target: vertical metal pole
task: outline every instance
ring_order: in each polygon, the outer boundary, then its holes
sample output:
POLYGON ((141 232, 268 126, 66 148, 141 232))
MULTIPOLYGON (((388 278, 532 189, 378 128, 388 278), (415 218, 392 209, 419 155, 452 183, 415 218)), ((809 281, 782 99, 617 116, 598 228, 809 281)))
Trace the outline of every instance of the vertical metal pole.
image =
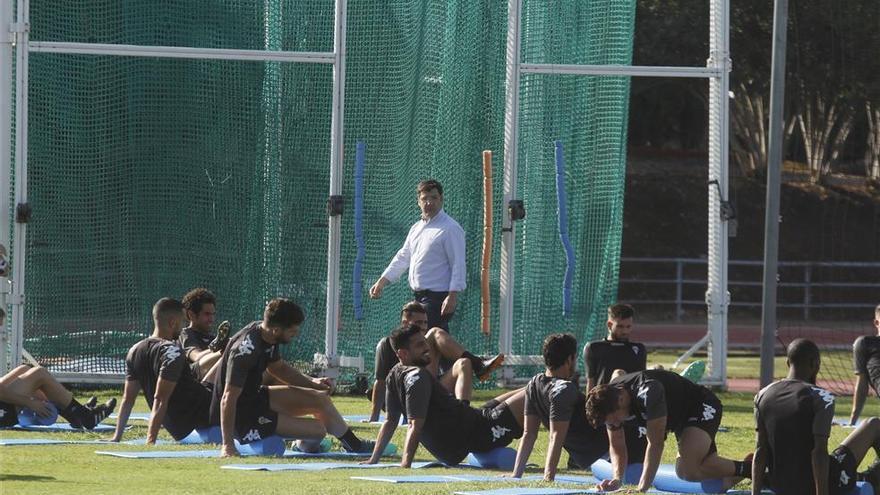
MULTIPOLYGON (((29 4, 28 0, 19 0, 16 27, 17 34, 16 43, 16 122, 15 199, 16 206, 26 204, 27 200, 28 102, 28 80, 29 4)), ((21 361, 23 341, 25 291, 26 241, 26 223, 15 222, 13 235, 15 242, 15 256, 13 264, 11 305, 12 309, 11 321, 12 327, 10 365, 14 366, 21 361)))
POLYGON ((774 373, 774 352, 777 323, 776 307, 777 303, 778 263, 778 249, 780 193, 783 129, 784 125, 784 98, 785 68, 788 10, 788 0, 776 0, 774 8, 774 20, 769 127, 769 146, 767 172, 763 289, 761 337, 761 363, 760 384, 762 388, 772 382, 774 373))
POLYGON ((721 218, 721 201, 728 196, 729 114, 729 74, 730 70, 729 47, 729 0, 712 0, 710 6, 710 54, 707 65, 720 69, 720 75, 710 79, 709 152, 709 181, 718 181, 719 191, 709 184, 708 283, 706 297, 710 343, 710 360, 711 368, 709 378, 712 382, 726 386, 727 328, 727 314, 729 299, 727 279, 728 243, 728 223, 721 218))
MULTIPOLYGON (((335 58, 333 70, 333 94, 332 99, 330 177, 329 195, 332 197, 341 195, 343 166, 345 73, 346 16, 347 0, 335 0, 334 50, 335 58)), ((341 215, 330 214, 329 219, 326 308, 325 355, 328 360, 328 375, 333 377, 338 367, 337 344, 338 340, 340 291, 339 286, 340 275, 341 215)))
POLYGON ((803 317, 805 321, 809 321, 810 317, 811 293, 812 265, 807 264, 804 269, 804 296, 803 301, 804 305, 803 312, 803 317))
POLYGON ((683 296, 683 261, 679 259, 680 260, 676 260, 676 310, 675 321, 680 323, 683 313, 683 306, 682 302, 683 296))
MULTIPOLYGON (((512 344, 514 294, 515 223, 511 218, 507 208, 512 200, 517 198, 518 129, 519 99, 520 84, 521 0, 508 0, 508 25, 506 59, 506 86, 503 185, 503 203, 505 210, 502 214, 502 244, 500 274, 500 310, 499 352, 509 355, 513 353, 512 344)), ((510 378, 510 372, 506 371, 504 378, 510 378)))
MULTIPOLYGON (((11 153, 12 132, 11 121, 12 117, 13 77, 13 38, 10 28, 13 22, 13 0, 0 0, 0 245, 5 246, 8 252, 11 247, 10 240, 11 223, 12 218, 10 206, 11 200, 10 194, 12 158, 11 153)), ((10 369, 7 351, 10 341, 7 329, 11 325, 5 324, 0 327, 0 373, 4 374, 10 369)), ((5 277, 0 277, 0 309, 7 310, 7 299, 10 289, 9 280, 5 277)))

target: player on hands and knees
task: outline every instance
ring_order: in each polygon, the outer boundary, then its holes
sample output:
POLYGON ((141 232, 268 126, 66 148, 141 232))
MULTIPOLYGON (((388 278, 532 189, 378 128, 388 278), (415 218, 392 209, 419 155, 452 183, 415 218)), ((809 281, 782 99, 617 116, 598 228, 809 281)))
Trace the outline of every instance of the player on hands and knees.
MULTIPOLYGON (((45 368, 38 366, 32 367, 22 364, 0 378, 0 427, 9 427, 18 423, 18 409, 30 409, 40 417, 48 417, 53 414, 47 402, 55 406, 59 414, 69 422, 72 427, 92 429, 104 419, 111 414, 116 404, 116 399, 111 399, 104 404, 92 408, 78 402, 70 391, 63 387, 45 368)), ((5 323, 5 311, 0 307, 0 328, 5 323)))
POLYGON ((856 339, 853 345, 853 353, 854 369, 856 376, 856 383, 854 388, 850 421, 851 426, 856 425, 867 396, 869 384, 876 395, 880 398, 880 304, 875 308, 873 324, 876 329, 876 335, 870 336, 862 336, 856 339))
POLYGON ((554 481, 561 452, 564 447, 579 466, 589 466, 608 452, 608 439, 604 428, 593 427, 587 420, 585 412, 585 396, 571 380, 576 368, 577 340, 571 334, 551 334, 544 341, 542 351, 546 370, 531 379, 525 389, 525 409, 524 432, 520 443, 512 476, 518 478, 522 476, 537 437, 539 425, 543 424, 550 429, 550 437, 544 472, 544 481, 554 481))
POLYGON ((459 464, 470 452, 481 453, 507 446, 514 438, 519 438, 522 433, 524 390, 508 393, 477 410, 455 398, 427 368, 431 363, 431 350, 421 328, 415 325, 403 325, 392 332, 390 339, 400 362, 391 369, 386 379, 386 395, 387 417, 381 428, 372 457, 367 463, 376 463, 400 422, 401 415, 405 415, 409 424, 400 466, 410 468, 416 450, 420 442, 437 459, 449 465, 459 464))
POLYGON ((230 328, 229 322, 225 321, 219 325, 216 336, 211 331, 216 313, 216 298, 214 294, 205 288, 195 288, 184 295, 182 302, 190 324, 180 332, 179 341, 184 350, 186 358, 197 365, 198 379, 205 379, 212 367, 217 363, 228 340, 230 328))
MULTIPOLYGON (((500 354, 485 361, 465 350, 448 332, 437 326, 429 330, 426 310, 421 303, 412 301, 405 304, 401 311, 401 325, 417 325, 425 334, 431 353, 431 362, 427 369, 437 377, 440 373, 439 365, 442 357, 454 363, 452 369, 440 376, 441 383, 459 399, 469 402, 472 394, 472 374, 477 376, 481 381, 487 380, 491 375, 504 361, 504 355, 500 354)), ((391 368, 399 362, 398 358, 391 345, 389 337, 384 337, 377 343, 375 362, 375 381, 372 391, 372 407, 369 422, 378 421, 380 411, 383 407, 385 398, 385 380, 391 368)))
POLYGON ((787 351, 788 376, 765 387, 755 396, 755 414, 757 437, 753 466, 753 494, 759 494, 765 485, 765 468, 769 469, 766 485, 778 495, 799 495, 812 493, 836 495, 851 493, 858 477, 873 484, 875 494, 880 492, 880 465, 875 464, 864 473, 857 474, 855 470, 871 448, 880 455, 880 419, 873 417, 866 420, 829 455, 828 442, 835 408, 834 394, 816 385, 816 379, 820 366, 820 355, 818 347, 808 339, 797 339, 789 344, 787 351))
POLYGON ((647 370, 614 377, 609 384, 596 386, 587 396, 587 415, 594 426, 607 425, 614 479, 602 481, 600 489, 613 490, 619 488, 627 463, 627 448, 622 427, 625 422, 640 418, 646 422, 647 446, 642 474, 638 487, 639 491, 647 491, 652 485, 660 462, 667 430, 674 432, 678 440, 678 456, 675 467, 678 477, 690 481, 723 478, 725 489, 751 474, 750 461, 734 461, 718 456, 715 439, 722 415, 722 405, 713 392, 675 373, 663 370, 647 370))
POLYGON ((115 433, 111 441, 121 440, 137 395, 141 389, 151 411, 148 427, 146 444, 155 444, 160 426, 164 426, 175 440, 181 440, 194 430, 210 426, 209 411, 212 396, 210 387, 199 382, 194 369, 198 366, 188 362, 178 341, 185 318, 183 304, 175 299, 162 298, 153 307, 154 328, 151 336, 140 341, 130 348, 126 358, 126 381, 115 433))
POLYGON ((291 300, 276 297, 267 304, 261 321, 252 322, 233 336, 223 352, 211 406, 211 419, 222 426, 222 456, 238 455, 234 442, 235 437, 246 444, 276 434, 288 437, 303 439, 298 445, 303 450, 315 449, 327 432, 338 438, 346 450, 352 452, 369 452, 373 450, 373 442, 359 439, 350 429, 334 406, 329 396, 330 382, 327 378, 313 379, 303 374, 281 359, 280 346, 289 343, 298 333, 305 316, 299 306, 291 300), (267 371, 282 385, 263 386, 263 375, 267 371), (299 417, 312 414, 316 419, 299 417))

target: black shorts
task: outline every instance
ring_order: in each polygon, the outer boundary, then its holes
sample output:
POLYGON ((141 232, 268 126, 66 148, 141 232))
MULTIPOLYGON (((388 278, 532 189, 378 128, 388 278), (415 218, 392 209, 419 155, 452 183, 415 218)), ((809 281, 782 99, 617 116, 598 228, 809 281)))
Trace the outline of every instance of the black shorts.
POLYGON ((858 463, 850 449, 843 445, 839 445, 829 456, 829 493, 832 495, 842 495, 851 492, 856 482, 857 471, 858 463))
POLYGON ((5 428, 13 426, 18 423, 18 413, 16 407, 12 404, 0 401, 0 428, 5 428))
POLYGON ((487 452, 502 447, 508 446, 513 440, 522 437, 523 429, 505 402, 490 408, 482 408, 478 410, 480 417, 474 428, 468 446, 468 452, 487 452))
POLYGON ((688 427, 696 427, 706 432, 712 440, 708 454, 717 452, 717 447, 715 441, 715 437, 720 426, 723 412, 722 404, 715 394, 705 388, 704 394, 698 405, 692 410, 688 412, 688 417, 681 429, 675 431, 676 437, 679 438, 683 430, 688 427))
POLYGON ((257 396, 245 399, 239 399, 237 403, 235 424, 236 436, 241 443, 248 443, 266 438, 275 434, 278 424, 278 414, 270 408, 269 392, 267 387, 261 386, 257 396))

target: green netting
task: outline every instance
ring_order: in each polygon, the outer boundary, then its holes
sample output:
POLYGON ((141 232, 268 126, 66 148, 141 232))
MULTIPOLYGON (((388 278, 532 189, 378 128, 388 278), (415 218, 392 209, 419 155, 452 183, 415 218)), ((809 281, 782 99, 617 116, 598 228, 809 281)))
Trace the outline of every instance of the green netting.
MULTIPOLYGON (((37 54, 30 58, 30 200, 36 211, 28 230, 26 348, 47 365, 81 357, 119 372, 126 347, 150 331, 149 307, 161 296, 180 296, 194 286, 207 286, 219 296, 218 317, 241 325, 258 317, 267 298, 283 294, 303 303, 309 317, 287 357, 304 362, 323 349, 325 318, 330 115, 332 67, 321 65, 37 54)), ((379 275, 418 216, 414 187, 419 178, 436 177, 445 185, 446 209, 467 232, 468 289, 463 293, 451 332, 471 350, 489 353, 497 348, 501 229, 507 4, 498 1, 352 0, 348 6, 344 192, 347 206, 342 225, 340 353, 372 360, 376 341, 397 322, 400 305, 411 296, 404 279, 388 288, 379 302, 364 298, 365 319, 355 321, 351 293, 355 249, 352 207, 354 144, 366 141, 364 292, 379 275), (482 176, 480 152, 494 150, 495 239, 492 268, 492 337, 479 334, 479 270, 482 239, 482 176)), ((628 79, 533 75, 522 77, 519 196, 526 201, 527 217, 518 227, 514 351, 521 354, 538 354, 544 334, 565 329, 587 338, 600 331, 605 307, 615 297, 621 236, 628 79), (562 283, 565 261, 557 230, 552 141, 565 143, 570 230, 577 257, 573 316, 562 319, 562 283)), ((333 1, 165 2, 141 7, 115 2, 31 1, 32 40, 255 49, 325 51, 332 50, 333 1)), ((572 0, 560 2, 526 1, 523 10, 523 61, 561 63, 630 63, 634 1, 572 0)))

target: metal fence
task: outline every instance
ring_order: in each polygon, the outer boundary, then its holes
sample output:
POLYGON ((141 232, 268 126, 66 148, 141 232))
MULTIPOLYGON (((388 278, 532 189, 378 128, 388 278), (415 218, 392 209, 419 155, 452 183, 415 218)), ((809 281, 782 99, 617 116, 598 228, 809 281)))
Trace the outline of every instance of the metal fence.
MULTIPOLYGON (((864 319, 865 312, 875 307, 880 300, 880 262, 852 262, 780 261, 778 274, 779 284, 778 308, 786 311, 786 318, 801 318, 806 321, 832 314, 837 318, 864 319)), ((643 308, 650 307, 672 312, 671 317, 678 322, 691 311, 705 309, 705 300, 707 260, 698 258, 634 258, 621 258, 619 298, 643 308)), ((760 310, 761 304, 763 262, 747 260, 728 260, 731 313, 746 314, 760 310)))

